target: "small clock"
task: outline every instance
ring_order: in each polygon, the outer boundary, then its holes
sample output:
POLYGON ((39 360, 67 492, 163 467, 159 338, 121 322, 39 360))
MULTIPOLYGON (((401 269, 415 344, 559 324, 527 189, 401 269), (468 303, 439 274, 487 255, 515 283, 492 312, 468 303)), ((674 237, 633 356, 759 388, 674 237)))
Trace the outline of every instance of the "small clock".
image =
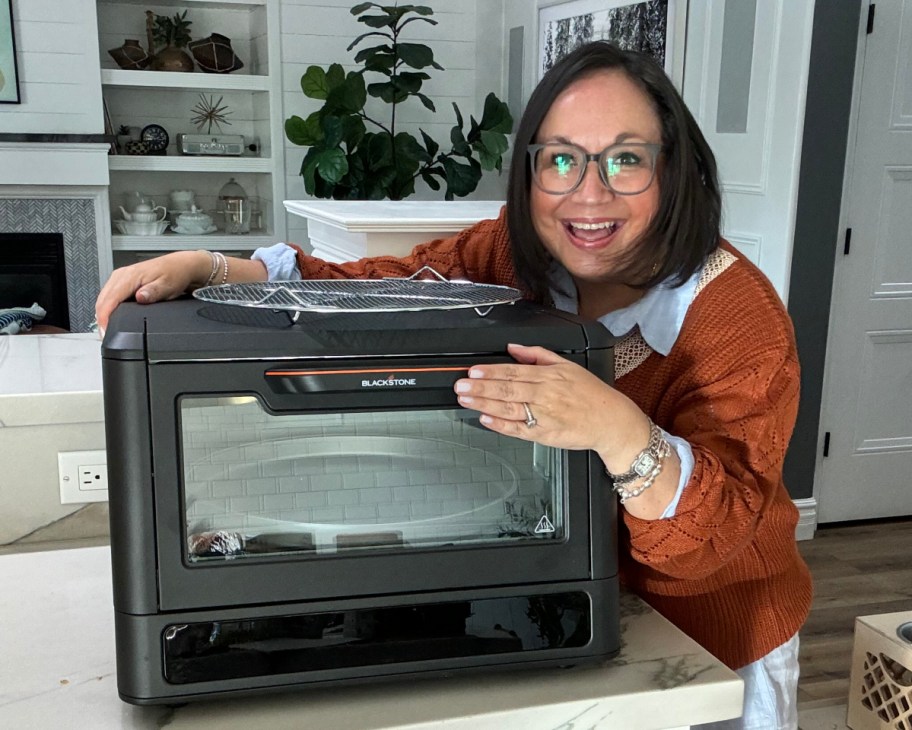
POLYGON ((148 145, 149 150, 149 154, 162 155, 166 154, 170 139, 169 135, 165 128, 157 124, 149 124, 142 129, 140 135, 140 139, 148 145))

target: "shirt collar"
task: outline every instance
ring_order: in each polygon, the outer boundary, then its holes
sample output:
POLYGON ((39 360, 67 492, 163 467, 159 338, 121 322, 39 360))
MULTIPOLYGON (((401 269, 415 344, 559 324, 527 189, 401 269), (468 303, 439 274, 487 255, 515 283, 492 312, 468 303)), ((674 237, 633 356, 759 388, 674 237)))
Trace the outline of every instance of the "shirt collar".
MULTIPOLYGON (((693 299, 702 269, 696 272, 681 286, 671 287, 668 279, 647 291, 645 295, 631 305, 600 317, 598 321, 617 337, 625 335, 636 326, 649 346, 664 356, 670 352, 679 334, 688 308, 693 299)), ((569 273, 563 266, 555 262, 550 273, 553 284, 550 292, 556 309, 578 314, 577 290, 569 273)))

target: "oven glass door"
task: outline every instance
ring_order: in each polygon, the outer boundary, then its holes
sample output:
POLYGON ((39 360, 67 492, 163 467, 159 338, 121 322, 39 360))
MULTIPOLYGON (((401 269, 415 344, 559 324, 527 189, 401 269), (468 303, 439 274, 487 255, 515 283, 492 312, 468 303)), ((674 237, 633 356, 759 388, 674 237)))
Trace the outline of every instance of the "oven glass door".
POLYGON ((184 396, 179 401, 186 562, 192 565, 285 555, 327 555, 391 549, 406 550, 562 540, 566 537, 565 452, 496 433, 481 427, 475 412, 459 408, 387 409, 362 412, 270 413, 258 397, 184 396))

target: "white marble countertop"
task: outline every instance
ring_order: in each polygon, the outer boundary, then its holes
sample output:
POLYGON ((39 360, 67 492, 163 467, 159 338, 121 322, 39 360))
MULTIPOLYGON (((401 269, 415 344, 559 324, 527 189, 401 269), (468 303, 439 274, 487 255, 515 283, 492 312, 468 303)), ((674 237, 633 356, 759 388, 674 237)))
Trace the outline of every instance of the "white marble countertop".
POLYGON ((100 340, 95 333, 75 333, 71 334, 43 334, 0 336, 0 395, 34 395, 55 393, 92 392, 102 392, 100 340))
POLYGON ((0 657, 0 727, 31 729, 213 728, 231 730, 319 728, 323 730, 509 730, 604 729, 643 730, 677 728, 739 715, 744 685, 735 674, 638 599, 626 596, 622 602, 622 648, 618 657, 600 667, 570 670, 532 670, 352 687, 313 689, 248 698, 193 703, 176 708, 131 706, 119 700, 115 682, 112 596, 109 547, 95 547, 0 556, 0 657))

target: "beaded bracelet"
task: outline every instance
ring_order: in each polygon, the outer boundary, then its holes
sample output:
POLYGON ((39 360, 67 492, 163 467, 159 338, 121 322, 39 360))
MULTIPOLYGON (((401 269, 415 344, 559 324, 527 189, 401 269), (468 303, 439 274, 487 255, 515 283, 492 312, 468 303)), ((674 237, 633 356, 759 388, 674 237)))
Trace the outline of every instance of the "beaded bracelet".
POLYGON ((654 484, 657 478, 662 472, 665 458, 670 454, 671 447, 668 441, 663 439, 656 452, 657 460, 655 464, 645 476, 645 480, 641 485, 629 490, 621 483, 615 483, 612 488, 618 495, 622 504, 628 500, 637 497, 654 484))
POLYGON ((228 261, 226 256, 219 252, 214 252, 210 251, 209 254, 212 260, 212 268, 209 276, 206 282, 205 286, 213 285, 217 274, 220 269, 222 270, 221 280, 218 285, 226 284, 228 277, 228 261))
POLYGON ((665 458, 669 455, 671 448, 662 431, 652 420, 648 418, 650 430, 649 440, 646 447, 637 455, 628 471, 617 475, 608 474, 613 483, 613 489, 620 497, 621 503, 638 496, 653 485, 663 468, 665 458), (643 483, 631 490, 626 487, 640 479, 644 479, 643 483))

